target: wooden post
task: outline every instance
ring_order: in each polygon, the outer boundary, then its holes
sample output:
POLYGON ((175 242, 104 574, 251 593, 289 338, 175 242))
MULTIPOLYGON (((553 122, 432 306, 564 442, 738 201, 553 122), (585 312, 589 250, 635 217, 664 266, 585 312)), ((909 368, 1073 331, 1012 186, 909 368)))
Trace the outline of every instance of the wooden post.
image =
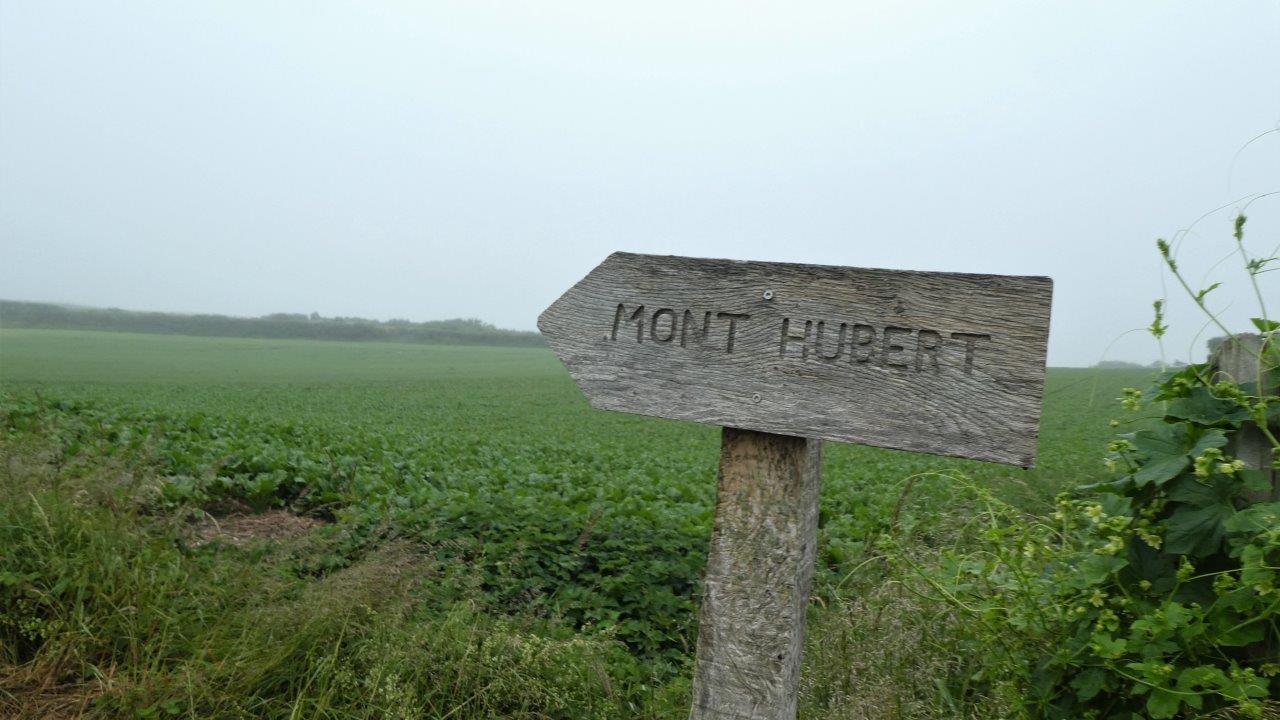
POLYGON ((795 718, 805 615, 814 571, 822 440, 723 427, 713 533, 705 579, 693 684, 692 720, 791 720, 795 718))
MULTIPOLYGON (((1256 334, 1239 334, 1225 339, 1215 351, 1212 360, 1217 375, 1226 376, 1240 384, 1255 382, 1259 379, 1259 359, 1262 348, 1262 337, 1256 334)), ((1226 451, 1244 461, 1249 468, 1260 469, 1270 474, 1271 491, 1252 498, 1257 501, 1269 500, 1280 501, 1280 486, 1277 482, 1277 473, 1273 465, 1273 450, 1270 443, 1253 422, 1243 424, 1226 451)), ((1255 390, 1259 394, 1271 394, 1277 389, 1264 386, 1255 390)), ((1280 431, 1279 427, 1272 431, 1280 431)))

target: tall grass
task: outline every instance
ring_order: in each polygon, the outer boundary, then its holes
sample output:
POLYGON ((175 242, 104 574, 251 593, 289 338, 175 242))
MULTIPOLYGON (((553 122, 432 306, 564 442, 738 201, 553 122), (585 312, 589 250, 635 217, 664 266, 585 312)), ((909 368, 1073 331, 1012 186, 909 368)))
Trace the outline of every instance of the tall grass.
POLYGON ((28 443, 0 442, 0 543, 0 716, 18 718, 88 717, 93 718, 659 718, 684 705, 685 683, 659 683, 616 641, 601 635, 573 634, 548 622, 491 616, 471 602, 455 602, 442 610, 432 599, 432 570, 413 546, 389 541, 348 567, 316 578, 297 572, 296 553, 324 548, 260 544, 245 549, 217 543, 193 547, 182 515, 157 512, 143 501, 146 482, 121 469, 50 462, 55 455, 28 443))

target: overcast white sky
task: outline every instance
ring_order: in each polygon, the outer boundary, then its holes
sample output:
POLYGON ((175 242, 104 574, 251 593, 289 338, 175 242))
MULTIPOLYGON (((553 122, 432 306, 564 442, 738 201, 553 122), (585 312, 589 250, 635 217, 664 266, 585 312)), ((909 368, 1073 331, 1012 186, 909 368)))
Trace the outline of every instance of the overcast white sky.
MULTIPOLYGON (((1280 125, 1280 2, 504 2, 66 2, 0 0, 0 298, 244 315, 297 312, 422 320, 466 316, 526 330, 553 299, 613 250, 909 269, 1048 275, 1056 280, 1049 364, 1082 366, 1106 358, 1151 361, 1159 352, 1148 335, 1124 332, 1150 322, 1150 301, 1164 292, 1154 238, 1173 235, 1220 205, 1229 209, 1203 219, 1179 249, 1194 284, 1234 248, 1230 223, 1238 198, 1280 190, 1280 132, 1249 140, 1280 125)), ((1246 244, 1259 254, 1274 253, 1280 241, 1280 195, 1252 205, 1246 244)), ((1228 283, 1213 295, 1236 327, 1255 311, 1236 257, 1215 269, 1228 283)), ((1201 321, 1181 299, 1173 306, 1168 358, 1186 357, 1201 321)), ((1280 315, 1280 271, 1265 276, 1272 315, 1280 315)))

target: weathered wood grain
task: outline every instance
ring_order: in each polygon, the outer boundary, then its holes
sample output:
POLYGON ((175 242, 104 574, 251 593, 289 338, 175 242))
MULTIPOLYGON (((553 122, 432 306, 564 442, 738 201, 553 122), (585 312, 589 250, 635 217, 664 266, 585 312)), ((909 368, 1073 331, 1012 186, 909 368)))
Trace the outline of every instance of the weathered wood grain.
MULTIPOLYGON (((1262 346, 1262 337, 1255 334, 1240 334, 1226 339, 1216 350, 1211 360, 1215 370, 1215 379, 1229 379, 1239 384, 1263 381, 1263 385, 1257 389, 1257 394, 1273 394, 1277 389, 1266 385, 1270 367, 1260 373, 1262 346)), ((1241 426, 1226 449, 1228 453, 1244 461, 1249 468, 1261 470, 1270 476, 1270 492, 1253 493, 1251 499, 1255 501, 1280 501, 1280 484, 1277 480, 1277 472, 1273 465, 1274 448, 1255 423, 1247 422, 1241 426)), ((1280 432, 1280 427, 1274 427, 1272 432, 1280 432)))
POLYGON ((554 303, 539 318, 539 327, 594 407, 798 436, 812 437, 1030 466, 1035 459, 1052 286, 1049 278, 882 270, 614 253, 554 303))
POLYGON ((821 441, 723 428, 714 528, 704 585, 690 720, 794 720, 805 614, 813 577, 821 463, 821 441))

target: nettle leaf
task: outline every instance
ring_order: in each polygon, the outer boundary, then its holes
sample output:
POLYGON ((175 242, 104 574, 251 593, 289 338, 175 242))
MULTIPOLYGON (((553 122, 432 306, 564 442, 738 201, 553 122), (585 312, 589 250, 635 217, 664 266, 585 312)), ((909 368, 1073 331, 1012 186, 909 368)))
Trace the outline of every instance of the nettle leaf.
POLYGON ((1166 424, 1150 430, 1142 430, 1129 435, 1136 448, 1152 459, 1163 457, 1185 455, 1186 451, 1185 447, 1186 429, 1183 424, 1166 424))
POLYGON ((1128 435, 1134 446, 1148 457, 1133 477, 1134 486, 1143 487, 1152 483, 1161 484, 1175 477, 1185 470, 1190 462, 1187 452, 1187 428, 1182 424, 1167 424, 1151 430, 1144 430, 1128 435))
POLYGON ((1163 688, 1153 688, 1146 704, 1148 715, 1153 720, 1162 720, 1174 717, 1181 704, 1181 696, 1163 688))
POLYGON ((1193 614, 1183 605, 1177 602, 1169 602, 1162 607, 1168 628, 1175 629, 1188 625, 1194 618, 1193 614))
POLYGON ((1132 477, 1133 483, 1138 487, 1143 487, 1149 484, 1162 484, 1178 476, 1188 467, 1191 461, 1186 455, 1169 455, 1147 461, 1132 477))
POLYGON ((1280 329, 1280 321, 1263 318, 1251 318, 1251 321, 1258 330, 1263 333, 1273 332, 1280 329))
POLYGON ((1114 638, 1110 635, 1105 633, 1098 633, 1093 636, 1092 641, 1094 651, 1099 657, 1107 659, 1113 659, 1121 657, 1128 649, 1128 641, 1124 638, 1114 638))
POLYGON ((1228 438, 1225 432, 1219 429, 1213 428, 1205 430, 1196 441, 1187 454, 1192 457, 1197 457, 1210 448, 1222 448, 1227 444, 1228 438))
POLYGON ((1120 497, 1127 499, 1127 495, 1135 486, 1132 475, 1126 475, 1115 479, 1079 485, 1073 490, 1080 495, 1095 494, 1120 497))
POLYGON ((1075 677, 1070 684, 1076 691, 1077 698, 1082 701, 1088 701, 1095 697, 1104 687, 1107 677, 1106 673, 1101 669, 1096 667, 1087 669, 1075 677))
POLYGON ((1178 398, 1170 402, 1166 411, 1166 417, 1188 420, 1205 425, 1229 424, 1236 426, 1250 417, 1249 412, 1232 401, 1214 396, 1208 388, 1200 386, 1192 389, 1188 397, 1178 398))
POLYGON ((1216 504, 1228 506, 1236 495, 1240 482, 1233 478, 1221 475, 1215 475, 1203 481, 1196 477, 1188 475, 1179 478, 1168 486, 1167 496, 1169 500, 1184 503, 1196 508, 1201 508, 1216 504))
POLYGON ((1254 545, 1249 545, 1244 548, 1240 556, 1242 568, 1240 578, 1241 582, 1246 585, 1256 585, 1269 582, 1275 573, 1267 567, 1264 549, 1254 545))
POLYGON ((1091 554, 1079 563, 1072 578, 1073 585, 1079 589, 1100 584, 1114 573, 1128 565, 1128 560, 1115 556, 1091 554))
POLYGON ((1200 376, 1208 371, 1208 363, 1189 365, 1180 369, 1167 371, 1161 375, 1154 386, 1148 390, 1149 399, 1158 401, 1169 400, 1185 396, 1188 388, 1198 384, 1200 376))
POLYGON ((1231 688, 1229 693, 1236 697, 1243 695, 1252 698, 1264 699, 1269 696, 1268 686, 1269 682, 1267 678, 1247 674, 1233 680, 1230 684, 1231 688))
POLYGON ((1164 549, 1168 553, 1201 557, 1211 554, 1218 550, 1225 532, 1222 524, 1234 513, 1234 509, 1229 505, 1217 503, 1201 507, 1183 505, 1177 508, 1166 521, 1166 531, 1164 549))
POLYGON ((1271 488, 1271 479, 1268 473, 1261 470, 1253 469, 1246 469, 1239 472, 1243 483, 1243 487, 1247 490, 1254 492, 1268 492, 1271 488))
POLYGON ((1139 540, 1129 542, 1127 555, 1129 565, 1126 574, 1132 577, 1134 583, 1145 580, 1151 583, 1150 593, 1160 595, 1169 592, 1175 584, 1176 560, 1172 557, 1162 553, 1139 540))
POLYGON ((1098 503, 1100 504, 1105 514, 1109 516, 1117 516, 1125 514, 1130 511, 1130 502, 1128 498, 1119 495, 1107 494, 1097 498, 1098 503))
POLYGON ((1218 645, 1232 647, 1242 647, 1263 641, 1265 623, 1252 623, 1250 624, 1238 624, 1214 636, 1214 642, 1218 645))
POLYGON ((1176 686, 1181 690, 1189 692, 1195 692, 1207 689, 1211 690, 1227 686, 1228 679, 1221 669, 1213 666, 1203 665, 1199 666, 1186 668, 1179 673, 1176 686))
POLYGON ((1256 503, 1234 514, 1224 522, 1224 529, 1230 533, 1242 533, 1253 534, 1267 531, 1280 525, 1280 502, 1269 502, 1267 503, 1256 503))
MULTIPOLYGON (((1179 602, 1170 602, 1162 605, 1159 614, 1148 613, 1133 621, 1130 627, 1133 633, 1129 639, 1143 638, 1143 643, 1139 650, 1144 657, 1151 659, 1158 659, 1169 653, 1177 653, 1178 645, 1169 640, 1175 631, 1190 624, 1195 617, 1179 602)), ((1163 664, 1162 660, 1147 660, 1158 665, 1163 664)))

